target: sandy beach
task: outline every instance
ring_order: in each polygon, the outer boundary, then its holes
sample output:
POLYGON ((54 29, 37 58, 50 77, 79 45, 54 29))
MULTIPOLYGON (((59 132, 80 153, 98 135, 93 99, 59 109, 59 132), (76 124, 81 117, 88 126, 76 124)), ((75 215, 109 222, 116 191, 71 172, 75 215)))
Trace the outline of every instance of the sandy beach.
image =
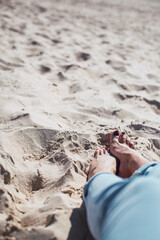
POLYGON ((160 161, 160 18, 160 1, 156 0, 117 0, 113 1, 89 0, 26 0, 0 0, 0 111, 0 240, 93 240, 87 226, 85 208, 83 202, 83 187, 85 183, 90 161, 95 149, 108 144, 108 134, 116 129, 126 132, 135 144, 138 151, 150 161, 160 161))

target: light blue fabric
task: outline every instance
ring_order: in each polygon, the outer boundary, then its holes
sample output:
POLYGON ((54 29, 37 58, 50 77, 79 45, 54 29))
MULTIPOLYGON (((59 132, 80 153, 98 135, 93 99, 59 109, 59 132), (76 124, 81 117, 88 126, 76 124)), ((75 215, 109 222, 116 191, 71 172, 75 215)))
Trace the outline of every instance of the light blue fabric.
POLYGON ((97 240, 160 240, 160 163, 153 163, 153 162, 144 165, 136 171, 132 177, 125 179, 123 179, 110 173, 102 172, 95 175, 87 182, 84 188, 84 198, 86 206, 88 224, 93 237, 97 240))

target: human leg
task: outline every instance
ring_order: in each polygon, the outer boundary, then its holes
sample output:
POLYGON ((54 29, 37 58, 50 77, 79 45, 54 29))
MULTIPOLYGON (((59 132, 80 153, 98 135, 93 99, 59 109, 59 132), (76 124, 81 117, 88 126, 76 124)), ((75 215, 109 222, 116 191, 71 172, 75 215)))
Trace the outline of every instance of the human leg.
MULTIPOLYGON (((106 240, 139 240, 143 239, 148 240, 152 239, 155 240, 159 240, 160 232, 158 223, 160 222, 160 193, 159 180, 148 173, 153 173, 153 168, 160 165, 153 163, 149 163, 140 156, 140 166, 142 167, 137 170, 137 174, 130 178, 124 179, 114 175, 115 171, 113 166, 109 167, 106 163, 103 165, 104 160, 106 162, 108 158, 107 154, 104 159, 103 151, 101 151, 101 155, 94 163, 90 169, 95 171, 91 171, 90 179, 86 184, 84 190, 84 196, 87 212, 87 216, 89 227, 95 239, 106 240)), ((121 160, 123 146, 118 146, 120 154, 120 158, 121 160)), ((136 156, 135 160, 137 163, 138 156, 135 152, 132 156, 136 156)), ((109 163, 115 165, 114 160, 109 163)), ((127 165, 129 163, 127 159, 125 159, 127 165)), ((124 152, 126 154, 128 150, 124 152)))
POLYGON ((113 174, 105 172, 100 172, 93 176, 92 176, 86 184, 84 188, 84 197, 87 213, 87 219, 90 230, 95 239, 101 239, 102 229, 103 222, 105 221, 105 210, 107 207, 110 201, 113 197, 113 195, 117 194, 117 193, 126 180, 121 179, 120 177, 116 176, 113 174))
POLYGON ((144 240, 159 240, 160 232, 159 224, 160 220, 160 190, 159 181, 153 177, 139 176, 133 178, 127 179, 123 179, 119 177, 109 173, 102 172, 95 175, 89 180, 85 186, 84 191, 84 196, 86 207, 88 224, 92 234, 96 240, 144 240))

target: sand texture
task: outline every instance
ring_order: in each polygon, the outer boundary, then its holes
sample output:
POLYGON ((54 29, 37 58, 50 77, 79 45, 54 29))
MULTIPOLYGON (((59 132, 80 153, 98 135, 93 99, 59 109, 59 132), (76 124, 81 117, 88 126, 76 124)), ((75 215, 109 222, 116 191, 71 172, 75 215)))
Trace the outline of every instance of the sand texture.
POLYGON ((103 1, 97 0, 42 0, 0 0, 0 142, 0 239, 10 240, 19 240, 23 239, 32 240, 88 240, 92 239, 87 227, 82 195, 91 156, 96 148, 108 143, 108 138, 104 136, 116 128, 126 131, 133 141, 140 152, 151 161, 159 161, 160 149, 160 0, 138 0, 107 0, 103 1))

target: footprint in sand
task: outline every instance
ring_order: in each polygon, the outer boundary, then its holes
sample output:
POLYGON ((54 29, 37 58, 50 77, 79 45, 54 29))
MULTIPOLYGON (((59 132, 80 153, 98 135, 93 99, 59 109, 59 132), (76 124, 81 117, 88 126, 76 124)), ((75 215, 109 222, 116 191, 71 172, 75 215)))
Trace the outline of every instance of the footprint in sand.
POLYGON ((34 46, 39 46, 40 44, 40 43, 34 40, 33 40, 29 43, 34 46))
POLYGON ((82 90, 82 87, 78 84, 76 83, 70 86, 70 91, 69 89, 70 94, 74 94, 82 90))
POLYGON ((58 72, 57 75, 59 79, 59 80, 63 81, 67 79, 62 72, 58 72))
POLYGON ((69 65, 65 65, 61 67, 66 71, 71 70, 75 70, 81 67, 75 64, 67 64, 69 65))
POLYGON ((40 72, 43 74, 51 72, 51 69, 49 67, 42 65, 40 67, 40 72))
POLYGON ((91 57, 91 55, 87 53, 81 52, 80 52, 76 54, 76 57, 78 61, 86 61, 90 59, 91 57))
POLYGON ((44 183, 43 178, 38 169, 37 170, 37 174, 33 177, 31 185, 32 187, 32 191, 37 191, 44 188, 44 183))
POLYGON ((109 65, 114 69, 121 72, 125 72, 126 70, 126 68, 125 68, 123 63, 118 61, 107 60, 104 62, 108 65, 109 65))

